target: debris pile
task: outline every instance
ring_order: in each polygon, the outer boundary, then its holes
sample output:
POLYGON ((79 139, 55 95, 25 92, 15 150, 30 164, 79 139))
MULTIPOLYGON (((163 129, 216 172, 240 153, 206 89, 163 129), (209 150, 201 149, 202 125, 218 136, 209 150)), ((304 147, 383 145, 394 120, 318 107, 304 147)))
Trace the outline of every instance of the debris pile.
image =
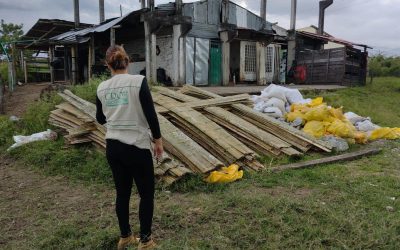
MULTIPOLYGON (((267 154, 276 156, 280 155, 299 156, 312 149, 330 152, 332 148, 326 143, 311 137, 304 133, 278 121, 266 115, 253 110, 250 106, 251 102, 248 95, 239 95, 227 97, 222 97, 192 86, 185 86, 179 91, 174 91, 161 87, 153 87, 153 97, 158 115, 166 155, 160 163, 155 163, 155 172, 158 178, 169 185, 187 174, 194 173, 206 175, 216 170, 221 170, 221 173, 230 174, 232 169, 223 167, 235 164, 241 169, 257 171, 264 167, 257 159, 259 155, 267 154)), ((105 148, 105 136, 106 128, 95 121, 95 105, 78 97, 67 90, 60 94, 65 101, 52 112, 49 120, 52 125, 65 129, 67 133, 65 137, 67 143, 74 144, 91 142, 103 149, 105 148)), ((235 169, 236 177, 240 177, 240 172, 235 169)))
POLYGON ((322 96, 314 99, 304 99, 299 91, 272 84, 263 90, 260 96, 253 96, 252 99, 254 103, 254 110, 265 113, 298 129, 302 129, 306 133, 314 137, 326 142, 338 151, 344 151, 348 149, 348 143, 355 144, 353 143, 366 144, 369 140, 384 139, 396 139, 400 138, 400 128, 382 128, 372 123, 370 117, 362 117, 352 112, 343 113, 342 108, 334 108, 324 103, 322 96))

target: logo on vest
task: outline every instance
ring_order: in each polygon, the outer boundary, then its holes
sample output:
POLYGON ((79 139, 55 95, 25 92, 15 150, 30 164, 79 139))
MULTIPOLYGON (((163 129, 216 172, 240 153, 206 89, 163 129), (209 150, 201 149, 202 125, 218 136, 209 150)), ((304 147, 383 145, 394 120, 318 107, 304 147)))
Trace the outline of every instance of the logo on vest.
POLYGON ((108 107, 113 107, 117 106, 126 105, 129 103, 128 94, 128 89, 126 88, 118 88, 114 89, 110 89, 106 90, 104 97, 105 101, 105 105, 108 107))

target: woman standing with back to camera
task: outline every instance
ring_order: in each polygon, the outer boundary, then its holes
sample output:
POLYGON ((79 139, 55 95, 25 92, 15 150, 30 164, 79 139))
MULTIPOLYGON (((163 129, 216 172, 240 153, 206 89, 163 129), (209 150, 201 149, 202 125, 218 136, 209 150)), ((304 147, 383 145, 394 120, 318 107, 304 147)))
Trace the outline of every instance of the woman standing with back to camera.
POLYGON ((138 242, 138 249, 150 249, 156 246, 151 236, 151 231, 154 206, 154 173, 151 149, 151 138, 149 132, 150 128, 154 144, 154 153, 156 158, 160 158, 163 152, 162 140, 158 121, 150 91, 146 79, 140 75, 129 75, 127 71, 129 59, 124 49, 120 46, 111 46, 106 53, 106 63, 112 74, 112 78, 101 83, 97 90, 97 108, 96 119, 101 124, 106 124, 107 129, 106 138, 106 154, 108 162, 111 168, 116 189, 116 209, 121 235, 118 245, 118 249, 123 249, 138 242), (134 179, 140 198, 139 210, 140 232, 140 240, 133 235, 129 222, 129 205, 133 181, 134 179))

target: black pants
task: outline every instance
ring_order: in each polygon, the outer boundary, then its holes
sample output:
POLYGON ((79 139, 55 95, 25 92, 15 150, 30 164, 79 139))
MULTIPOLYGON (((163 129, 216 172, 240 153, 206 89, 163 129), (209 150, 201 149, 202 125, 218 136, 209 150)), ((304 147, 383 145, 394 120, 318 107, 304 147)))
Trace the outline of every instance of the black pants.
POLYGON ((154 206, 154 171, 151 151, 147 149, 141 149, 135 146, 126 144, 116 140, 107 139, 106 153, 108 162, 111 168, 116 188, 116 211, 122 238, 131 235, 131 230, 129 222, 129 205, 133 180, 135 181, 140 198, 139 213, 141 239, 151 235, 151 230, 154 206))

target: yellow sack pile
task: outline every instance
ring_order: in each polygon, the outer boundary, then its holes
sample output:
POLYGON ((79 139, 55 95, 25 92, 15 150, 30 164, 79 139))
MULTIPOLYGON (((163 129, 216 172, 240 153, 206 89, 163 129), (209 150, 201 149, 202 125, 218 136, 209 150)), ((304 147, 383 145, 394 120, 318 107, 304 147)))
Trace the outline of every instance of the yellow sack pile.
POLYGON ((382 128, 379 128, 373 131, 369 137, 370 140, 385 139, 389 139, 393 140, 396 139, 400 139, 400 128, 391 128, 386 127, 382 128))
POLYGON ((366 143, 367 137, 366 133, 358 132, 352 123, 345 117, 341 108, 336 109, 328 106, 323 101, 322 96, 314 99, 308 104, 293 104, 291 107, 291 112, 286 115, 287 122, 292 122, 299 118, 303 120, 304 127, 303 131, 312 136, 318 138, 327 135, 332 135, 346 139, 352 139, 359 143, 366 143))
POLYGON ((343 113, 342 108, 336 108, 328 107, 326 103, 324 103, 322 97, 317 97, 307 104, 291 104, 291 112, 286 114, 286 120, 291 123, 297 119, 301 119, 304 125, 303 131, 312 136, 318 138, 328 135, 333 135, 354 142, 362 144, 366 143, 368 140, 385 139, 400 139, 400 128, 379 128, 370 132, 366 132, 358 131, 356 127, 349 121, 343 113))
POLYGON ((233 164, 228 167, 222 167, 221 170, 217 171, 213 171, 205 180, 206 182, 211 183, 227 183, 235 181, 242 178, 243 176, 243 170, 239 170, 239 166, 235 164, 233 164))

